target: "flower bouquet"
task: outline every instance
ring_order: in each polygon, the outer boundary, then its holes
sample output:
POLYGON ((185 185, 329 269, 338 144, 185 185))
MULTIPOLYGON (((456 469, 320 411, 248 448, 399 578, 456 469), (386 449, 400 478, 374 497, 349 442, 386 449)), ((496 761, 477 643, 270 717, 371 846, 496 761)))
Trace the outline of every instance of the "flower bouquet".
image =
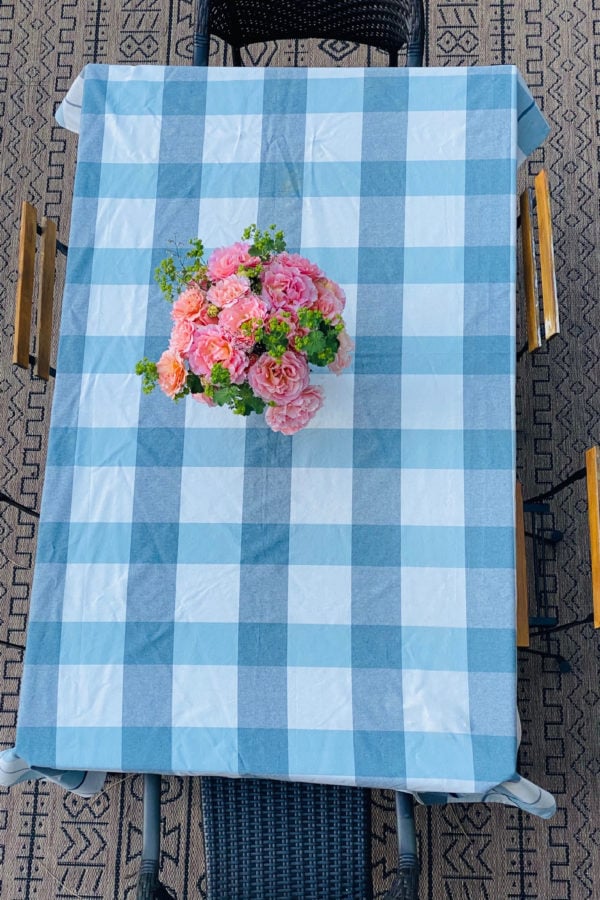
POLYGON ((156 270, 156 279, 166 299, 172 303, 172 327, 169 345, 156 363, 146 358, 139 361, 135 372, 143 377, 143 391, 149 393, 158 385, 165 394, 176 401, 190 393, 194 399, 212 406, 226 406, 239 416, 265 412, 266 423, 273 430, 289 436, 303 429, 323 404, 323 389, 310 383, 311 366, 327 367, 337 375, 350 364, 353 345, 341 316, 346 302, 343 290, 316 265, 299 254, 287 252, 283 233, 274 226, 262 232, 253 224, 244 231, 241 241, 214 251, 205 263, 202 241, 194 238, 179 268, 172 256, 164 260, 156 270))

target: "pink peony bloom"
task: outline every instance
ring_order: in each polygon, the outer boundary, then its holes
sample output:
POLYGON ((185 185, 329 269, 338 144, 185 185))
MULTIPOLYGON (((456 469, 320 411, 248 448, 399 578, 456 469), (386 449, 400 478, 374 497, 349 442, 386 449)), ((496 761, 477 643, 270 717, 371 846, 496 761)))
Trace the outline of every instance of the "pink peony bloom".
POLYGON ((265 414, 265 419, 270 428, 274 431, 278 431, 286 435, 293 435, 306 426, 323 404, 323 396, 321 388, 314 386, 309 386, 303 390, 297 398, 284 405, 268 407, 265 414))
POLYGON ((249 267, 254 267, 260 263, 260 257, 251 257, 248 252, 249 244, 244 242, 239 242, 230 246, 215 249, 208 260, 208 275, 211 281, 216 281, 227 277, 237 272, 240 266, 249 267))
POLYGON ((351 364, 351 352, 354 348, 354 343, 344 328, 338 335, 339 347, 335 359, 328 367, 334 374, 338 375, 351 364))
POLYGON ((184 359, 187 357, 195 332, 195 324, 191 321, 187 319, 176 319, 171 332, 169 344, 169 349, 184 359))
POLYGON ((300 273, 309 277, 313 280, 315 280, 323 276, 322 270, 315 264, 299 254, 284 252, 277 255, 277 261, 288 267, 296 267, 300 273))
POLYGON ((248 371, 248 382, 254 393, 266 402, 274 402, 278 404, 285 404, 295 399, 309 384, 309 371, 307 362, 304 356, 292 350, 288 350, 283 353, 281 360, 277 361, 267 353, 263 353, 248 371))
MULTIPOLYGON (((243 297, 223 310, 219 317, 219 324, 236 336, 244 322, 249 322, 256 319, 253 323, 252 333, 254 333, 259 322, 264 320, 268 312, 268 308, 266 303, 254 294, 248 294, 248 296, 243 297)), ((250 335, 251 347, 255 340, 250 335)))
POLYGON ((250 293, 250 282, 248 278, 244 276, 239 276, 232 274, 219 281, 212 285, 207 294, 208 303, 220 308, 224 308, 250 293))
POLYGON ((346 299, 343 291, 338 284, 324 277, 317 280, 315 283, 317 290, 317 300, 315 306, 327 319, 331 320, 342 313, 345 306, 346 299))
POLYGON ((204 291, 192 282, 186 288, 179 296, 173 304, 171 314, 172 318, 176 321, 184 319, 195 321, 199 318, 202 309, 206 303, 206 295, 204 291))
POLYGON ((161 389, 168 397, 173 398, 183 387, 186 381, 187 373, 182 359, 178 354, 170 350, 165 350, 157 363, 158 379, 158 383, 161 389))
POLYGON ((317 291, 311 278, 301 273, 297 268, 284 265, 278 262, 276 257, 275 261, 266 266, 263 270, 261 277, 263 288, 262 296, 271 303, 275 309, 296 310, 301 306, 311 306, 317 301, 317 291))
POLYGON ((234 347, 230 339, 218 325, 207 325, 196 329, 195 334, 189 354, 189 363, 192 370, 197 375, 210 377, 213 366, 219 363, 229 371, 232 383, 239 384, 244 381, 248 360, 245 353, 234 347))

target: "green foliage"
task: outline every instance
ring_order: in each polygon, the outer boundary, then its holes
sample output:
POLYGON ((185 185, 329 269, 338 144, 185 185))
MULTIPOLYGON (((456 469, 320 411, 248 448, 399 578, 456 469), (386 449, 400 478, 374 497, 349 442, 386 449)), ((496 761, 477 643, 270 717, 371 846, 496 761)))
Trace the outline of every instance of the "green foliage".
POLYGON ((145 394, 150 394, 155 388, 158 382, 158 378, 157 365, 148 358, 145 357, 136 363, 135 372, 136 374, 142 376, 142 389, 145 394))
POLYGON ((296 339, 296 345, 297 349, 306 353, 309 363, 320 366, 326 366, 333 362, 339 348, 339 341, 338 336, 343 328, 342 321, 334 324, 327 320, 319 310, 301 309, 298 316, 301 326, 312 329, 307 335, 296 339))
POLYGON ((277 230, 277 226, 273 224, 263 231, 257 228, 256 224, 252 224, 245 229, 242 235, 243 240, 247 240, 251 241, 251 245, 249 249, 250 254, 258 257, 264 262, 268 260, 273 254, 277 254, 286 250, 286 245, 283 230, 277 230))
POLYGON ((255 333, 256 341, 261 351, 265 351, 276 360, 280 361, 283 355, 288 348, 289 344, 289 335, 291 328, 289 321, 289 314, 282 312, 280 318, 273 318, 269 323, 268 330, 263 327, 259 327, 255 333))
POLYGON ((189 370, 187 375, 186 382, 186 386, 189 393, 204 393, 204 387, 202 382, 199 376, 190 370, 189 370))
POLYGON ((199 238, 189 240, 190 248, 186 253, 184 259, 190 262, 182 261, 180 254, 178 261, 180 263, 178 267, 173 256, 166 257, 155 270, 155 279, 167 302, 173 302, 175 294, 179 292, 192 280, 200 281, 206 276, 206 267, 203 261, 204 248, 202 242, 199 238))
POLYGON ((266 405, 263 400, 257 397, 247 383, 239 384, 232 384, 229 371, 220 364, 215 364, 211 371, 210 383, 204 386, 205 393, 219 406, 228 406, 235 414, 247 416, 253 413, 262 413, 266 405))

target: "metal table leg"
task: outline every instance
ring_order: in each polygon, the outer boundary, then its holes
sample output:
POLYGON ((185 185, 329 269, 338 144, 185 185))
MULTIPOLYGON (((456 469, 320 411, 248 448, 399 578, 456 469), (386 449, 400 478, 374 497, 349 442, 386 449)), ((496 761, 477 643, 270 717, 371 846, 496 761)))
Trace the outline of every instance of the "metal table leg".
POLYGON ((419 868, 414 817, 414 802, 411 793, 395 792, 396 806, 397 833, 399 856, 398 873, 390 890, 386 895, 386 900, 418 900, 418 888, 419 868))

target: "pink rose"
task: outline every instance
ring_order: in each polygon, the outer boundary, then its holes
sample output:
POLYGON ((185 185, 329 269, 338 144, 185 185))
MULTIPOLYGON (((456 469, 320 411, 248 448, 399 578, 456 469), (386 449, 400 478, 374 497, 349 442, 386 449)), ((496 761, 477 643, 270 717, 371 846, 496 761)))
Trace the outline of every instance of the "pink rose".
POLYGON ((208 303, 220 308, 224 308, 250 293, 250 282, 248 278, 244 276, 238 276, 233 274, 226 277, 212 285, 207 294, 208 303))
POLYGON ((303 390, 297 398, 286 404, 267 408, 265 415, 266 422, 273 431, 278 431, 286 435, 292 435, 306 426, 323 404, 323 396, 321 388, 314 386, 309 386, 303 390))
POLYGON ((195 326, 193 322, 187 319, 175 320, 171 333, 169 344, 169 349, 176 353, 184 359, 187 357, 195 332, 195 326))
POLYGON ((267 305, 258 297, 252 293, 224 309, 219 316, 219 325, 231 333, 234 344, 242 348, 251 349, 255 342, 255 334, 257 329, 267 316, 268 310, 267 305), (244 333, 240 327, 245 323, 249 323, 248 333, 244 333))
POLYGON ((257 295, 250 294, 224 309, 219 316, 219 324, 233 332, 238 330, 243 323, 252 320, 264 320, 268 313, 268 307, 257 295))
POLYGON ((263 353, 248 371, 248 382, 254 393, 266 402, 273 401, 278 404, 285 404, 295 399, 309 384, 309 371, 307 362, 304 356, 292 350, 287 350, 283 354, 279 362, 267 353, 263 353))
POLYGON ((300 273, 307 276, 313 280, 315 280, 323 276, 322 270, 315 264, 299 254, 284 252, 277 255, 276 260, 287 267, 296 267, 300 273))
POLYGON ((187 373, 182 359, 178 354, 170 350, 165 350, 161 356, 157 364, 158 378, 158 383, 161 389, 168 397, 173 398, 183 387, 186 381, 187 373))
POLYGON ((244 381, 248 360, 244 352, 234 347, 230 339, 219 326, 209 325, 195 329, 196 331, 189 354, 189 363, 192 370, 197 375, 210 377, 213 366, 219 363, 229 371, 232 383, 239 384, 244 381))
POLYGON ((343 291, 338 284, 324 277, 317 280, 315 283, 317 290, 317 296, 316 307, 327 319, 331 320, 342 313, 345 306, 346 299, 343 291))
POLYGON ((301 273, 297 268, 284 265, 278 262, 276 257, 275 261, 266 266, 263 270, 261 277, 263 288, 262 296, 270 302, 275 309, 295 310, 302 306, 311 306, 317 301, 317 292, 312 280, 308 276, 301 273))
POLYGON ((239 266, 250 267, 254 267, 260 263, 260 257, 251 257, 248 251, 249 243, 238 242, 230 246, 215 249, 208 260, 208 275, 211 281, 216 281, 227 277, 237 272, 239 266))
POLYGON ((205 305, 206 301, 206 294, 196 284, 192 282, 187 287, 179 296, 173 304, 171 314, 172 318, 177 321, 183 319, 194 321, 198 319, 202 309, 205 305))
POLYGON ((351 352, 354 348, 354 343, 344 328, 338 335, 339 347, 335 359, 328 367, 334 374, 338 375, 351 364, 351 352))
POLYGON ((194 393, 191 395, 193 400, 200 403, 204 404, 210 407, 215 407, 216 405, 213 399, 205 394, 207 393, 194 393))

